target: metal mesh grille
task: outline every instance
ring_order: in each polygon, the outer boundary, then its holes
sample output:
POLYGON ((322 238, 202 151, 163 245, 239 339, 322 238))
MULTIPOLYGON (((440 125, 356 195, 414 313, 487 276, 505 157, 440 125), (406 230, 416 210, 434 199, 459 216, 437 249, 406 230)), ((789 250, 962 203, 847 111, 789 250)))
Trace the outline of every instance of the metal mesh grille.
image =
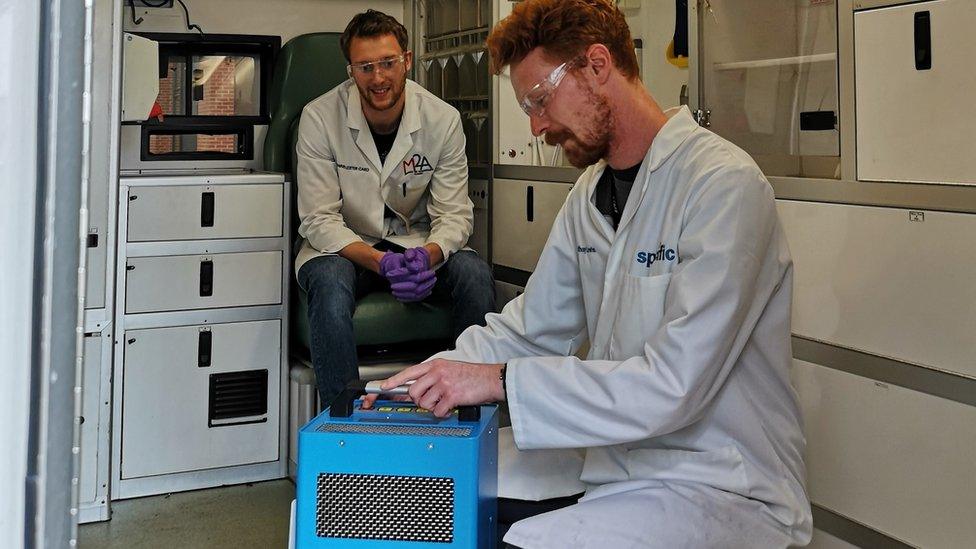
POLYGON ((442 427, 420 426, 388 425, 381 425, 329 423, 318 427, 318 431, 323 432, 346 433, 379 434, 406 435, 431 436, 463 437, 470 436, 472 429, 467 427, 442 427))
POLYGON ((450 478, 320 473, 317 482, 316 533, 318 537, 403 541, 417 541, 451 543, 453 539, 454 525, 454 480, 450 478))

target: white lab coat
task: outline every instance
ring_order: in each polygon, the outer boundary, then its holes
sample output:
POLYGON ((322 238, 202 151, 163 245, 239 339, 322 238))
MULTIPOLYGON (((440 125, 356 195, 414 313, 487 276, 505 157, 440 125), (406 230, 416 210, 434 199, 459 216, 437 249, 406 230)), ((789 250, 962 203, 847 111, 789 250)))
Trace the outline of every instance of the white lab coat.
POLYGON ((811 512, 804 485, 803 446, 799 410, 789 377, 792 262, 768 182, 746 152, 697 125, 686 108, 668 110, 669 121, 657 135, 638 174, 616 233, 591 198, 605 165, 602 161, 584 172, 562 208, 524 294, 487 319, 487 327, 471 327, 459 337, 456 350, 438 356, 477 362, 507 362, 507 392, 515 444, 524 456, 555 449, 585 449, 581 467, 558 479, 551 473, 536 477, 530 469, 510 462, 520 456, 500 456, 500 474, 522 472, 520 478, 500 478, 500 496, 531 499, 569 495, 586 486, 586 502, 517 523, 505 539, 522 547, 754 547, 808 542, 811 531, 811 512), (587 339, 591 346, 586 361, 572 356, 587 339))
POLYGON ((296 273, 310 258, 335 253, 351 243, 362 241, 372 245, 384 239, 407 248, 433 243, 439 244, 446 258, 465 245, 473 229, 473 204, 468 196, 465 142, 458 111, 414 82, 407 79, 404 91, 405 104, 397 135, 385 163, 381 162, 362 108, 360 95, 352 79, 347 81, 309 103, 303 110, 296 147, 297 158, 298 211, 301 222, 298 232, 304 241, 296 262, 296 273), (398 217, 389 220, 384 217, 384 206, 388 206, 398 217))

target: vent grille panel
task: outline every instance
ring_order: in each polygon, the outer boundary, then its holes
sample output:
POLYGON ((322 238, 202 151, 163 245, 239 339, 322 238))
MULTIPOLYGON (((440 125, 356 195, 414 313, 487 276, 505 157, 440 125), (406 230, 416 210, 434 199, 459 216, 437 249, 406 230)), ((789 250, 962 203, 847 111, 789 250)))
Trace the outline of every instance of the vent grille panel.
POLYGON ((317 480, 316 533, 318 537, 375 540, 451 543, 454 538, 454 478, 376 475, 320 473, 317 480))
POLYGON ((210 385, 209 416, 210 421, 216 421, 265 415, 267 411, 268 397, 268 370, 253 370, 249 371, 210 374, 210 385))
POLYGON ((420 426, 386 425, 369 425, 349 423, 327 423, 316 428, 319 432, 342 433, 373 434, 431 436, 466 437, 471 435, 473 429, 466 427, 442 427, 420 426))

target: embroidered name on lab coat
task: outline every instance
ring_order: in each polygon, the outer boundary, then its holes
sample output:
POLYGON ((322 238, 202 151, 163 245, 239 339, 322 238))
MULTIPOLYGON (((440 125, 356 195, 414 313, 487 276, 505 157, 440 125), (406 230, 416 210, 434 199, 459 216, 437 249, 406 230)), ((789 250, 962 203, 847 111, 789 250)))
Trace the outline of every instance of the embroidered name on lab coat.
POLYGON ((638 251, 635 258, 636 262, 644 265, 648 268, 656 262, 661 260, 674 261, 677 256, 676 250, 661 244, 657 251, 638 251))
POLYGON ((426 157, 419 154, 414 154, 410 159, 403 162, 403 169, 404 175, 412 174, 415 175, 419 175, 424 173, 433 171, 433 168, 426 157))
POLYGON ((369 172, 369 168, 364 167, 347 165, 339 163, 336 163, 337 168, 352 171, 369 172))

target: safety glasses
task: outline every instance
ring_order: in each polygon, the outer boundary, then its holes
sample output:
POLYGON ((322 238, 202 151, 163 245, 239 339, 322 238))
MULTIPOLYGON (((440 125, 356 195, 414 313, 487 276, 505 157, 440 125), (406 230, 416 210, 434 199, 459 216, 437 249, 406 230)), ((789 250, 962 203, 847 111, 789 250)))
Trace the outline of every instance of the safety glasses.
POLYGON ((404 63, 407 58, 412 52, 408 51, 398 56, 386 58, 378 61, 353 64, 347 65, 347 73, 351 76, 371 76, 378 70, 387 73, 393 71, 399 64, 404 63))
POLYGON ((522 98, 519 103, 521 108, 527 115, 541 117, 545 115, 545 107, 555 92, 560 83, 570 70, 576 66, 582 58, 577 58, 572 60, 565 62, 554 68, 546 78, 531 88, 522 98))

